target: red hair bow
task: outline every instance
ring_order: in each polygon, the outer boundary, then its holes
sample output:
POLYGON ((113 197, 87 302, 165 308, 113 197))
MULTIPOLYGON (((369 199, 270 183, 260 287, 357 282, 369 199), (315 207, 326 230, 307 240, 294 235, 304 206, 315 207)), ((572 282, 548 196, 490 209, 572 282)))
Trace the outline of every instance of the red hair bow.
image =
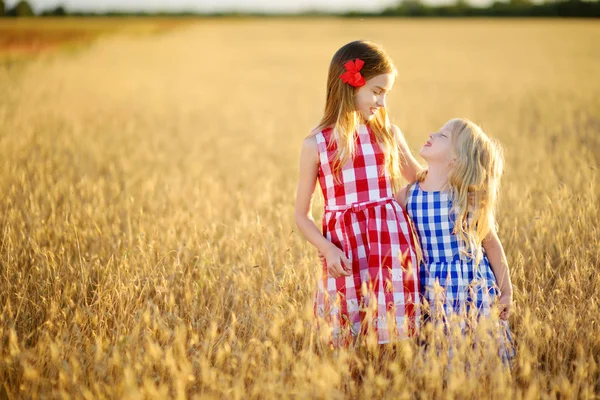
POLYGON ((356 57, 355 61, 350 60, 344 64, 346 71, 340 77, 344 83, 347 83, 354 87, 359 87, 365 85, 365 80, 363 76, 359 72, 362 68, 364 64, 364 61, 356 57))

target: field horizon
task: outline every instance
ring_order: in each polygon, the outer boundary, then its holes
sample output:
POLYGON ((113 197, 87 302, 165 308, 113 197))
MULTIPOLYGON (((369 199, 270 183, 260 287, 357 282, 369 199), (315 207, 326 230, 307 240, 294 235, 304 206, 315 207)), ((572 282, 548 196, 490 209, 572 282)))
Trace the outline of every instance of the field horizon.
MULTIPOLYGON (((274 19, 200 20, 149 35, 104 34, 76 52, 52 52, 9 67, 0 62, 0 219, 0 398, 365 398, 597 398, 600 394, 600 231, 598 170, 600 163, 600 24, 578 20, 274 19), (381 43, 397 64, 398 76, 386 108, 416 155, 429 134, 453 117, 468 117, 503 144, 506 160, 498 213, 499 234, 508 258, 515 292, 510 324, 518 347, 512 370, 506 370, 494 355, 474 353, 465 341, 457 360, 471 366, 462 369, 411 339, 384 350, 371 346, 355 351, 330 349, 320 341, 311 313, 318 268, 317 253, 295 228, 293 213, 301 141, 319 121, 324 104, 327 68, 335 50, 358 37, 381 43)), ((320 220, 322 200, 317 199, 313 216, 320 220)), ((439 331, 426 334, 445 343, 439 331)))

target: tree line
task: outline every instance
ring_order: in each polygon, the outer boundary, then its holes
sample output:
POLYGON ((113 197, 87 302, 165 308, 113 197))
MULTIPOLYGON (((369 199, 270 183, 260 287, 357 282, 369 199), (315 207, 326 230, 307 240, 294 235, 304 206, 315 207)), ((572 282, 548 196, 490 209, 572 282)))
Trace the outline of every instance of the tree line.
MULTIPOLYGON (((542 3, 533 3, 529 0, 523 0, 495 1, 487 7, 477 7, 470 5, 464 0, 456 0, 455 4, 436 6, 428 5, 419 0, 402 0, 395 6, 387 8, 380 12, 355 12, 341 13, 307 12, 294 15, 317 16, 374 17, 559 17, 600 18, 600 2, 596 0, 552 0, 542 3)), ((223 17, 247 15, 254 16, 265 16, 274 14, 258 13, 201 13, 189 11, 177 12, 109 12, 105 13, 83 12, 71 12, 63 6, 59 6, 36 13, 29 3, 25 0, 21 0, 8 9, 5 5, 5 0, 0 0, 0 16, 11 17, 18 17, 51 16, 55 17, 74 16, 202 16, 223 17)))

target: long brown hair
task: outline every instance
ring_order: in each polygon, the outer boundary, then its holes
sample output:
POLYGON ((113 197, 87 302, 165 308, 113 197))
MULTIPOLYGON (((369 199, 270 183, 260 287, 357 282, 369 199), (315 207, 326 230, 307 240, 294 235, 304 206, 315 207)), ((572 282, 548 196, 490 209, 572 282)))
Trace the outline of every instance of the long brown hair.
MULTIPOLYGON (((391 73, 396 74, 396 69, 391 59, 381 46, 369 41, 360 40, 346 44, 335 53, 330 64, 328 76, 325 109, 323 117, 317 127, 313 131, 313 135, 328 127, 333 127, 337 150, 333 164, 333 171, 336 178, 340 175, 342 168, 355 155, 355 137, 356 131, 361 122, 361 118, 355 107, 355 92, 359 89, 341 81, 340 76, 346 71, 344 65, 348 61, 358 58, 364 61, 364 65, 360 72, 366 81, 378 75, 391 73)), ((386 164, 395 192, 399 187, 400 169, 398 146, 385 107, 381 107, 375 116, 367 123, 381 147, 385 155, 386 164)))

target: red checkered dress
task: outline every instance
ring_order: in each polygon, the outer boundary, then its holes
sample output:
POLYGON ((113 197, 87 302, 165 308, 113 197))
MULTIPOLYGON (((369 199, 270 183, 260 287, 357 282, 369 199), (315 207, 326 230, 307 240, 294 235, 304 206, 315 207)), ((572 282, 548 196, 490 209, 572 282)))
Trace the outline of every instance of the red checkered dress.
POLYGON ((318 178, 325 202, 325 210, 322 223, 324 236, 342 249, 351 261, 353 275, 336 279, 328 276, 327 267, 323 266, 314 301, 315 315, 332 328, 331 343, 348 345, 367 332, 375 332, 379 343, 387 343, 399 338, 405 338, 414 332, 418 324, 419 310, 418 263, 416 255, 414 239, 406 213, 394 199, 390 177, 385 165, 384 154, 367 126, 361 125, 358 130, 354 158, 343 167, 341 176, 335 179, 332 170, 337 147, 330 128, 315 135, 318 146, 320 164, 318 178))

